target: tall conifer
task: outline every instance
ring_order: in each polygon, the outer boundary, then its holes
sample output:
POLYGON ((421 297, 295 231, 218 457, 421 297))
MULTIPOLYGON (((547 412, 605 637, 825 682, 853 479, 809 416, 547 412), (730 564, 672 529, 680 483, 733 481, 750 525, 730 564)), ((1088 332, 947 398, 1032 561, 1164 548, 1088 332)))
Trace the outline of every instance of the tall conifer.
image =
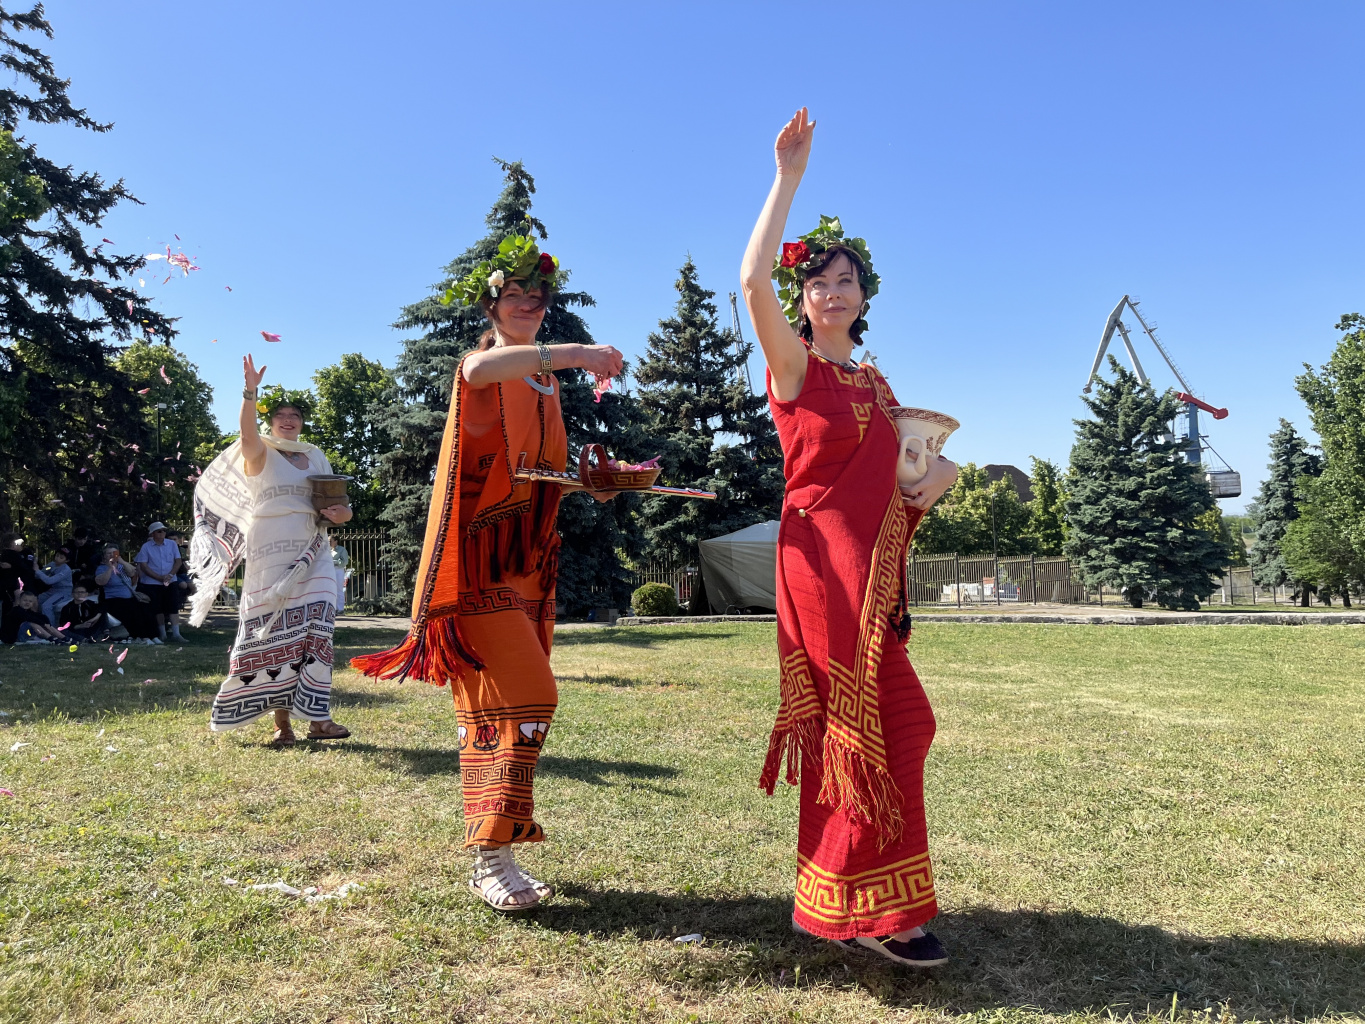
POLYGON ((129 444, 145 452, 152 438, 145 413, 146 403, 112 362, 119 346, 143 335, 165 340, 173 335, 170 321, 146 309, 137 291, 117 283, 144 263, 141 256, 106 253, 107 242, 86 243, 84 228, 96 234, 103 217, 122 200, 137 202, 121 180, 109 186, 98 175, 46 160, 19 132, 25 124, 62 125, 101 133, 111 129, 73 105, 49 58, 27 40, 32 35, 53 36, 40 4, 21 14, 0 6, 0 62, 10 75, 0 93, 0 523, 24 529, 30 542, 52 543, 73 524, 86 523, 110 538, 142 532, 158 498, 127 472, 129 444))
POLYGON ((1257 499, 1247 508, 1256 538, 1248 557, 1255 583, 1263 587, 1291 586, 1305 602, 1309 595, 1302 580, 1296 578, 1285 558, 1282 544, 1287 528, 1299 515, 1298 483, 1303 478, 1316 477, 1321 470, 1321 459, 1308 450, 1307 443, 1287 420, 1281 418, 1279 427, 1270 437, 1270 475, 1262 482, 1257 499))
POLYGON ((1215 503, 1199 466, 1185 461, 1182 442, 1169 433, 1179 406, 1172 392, 1159 396, 1110 357, 1113 382, 1097 377, 1095 396, 1082 396, 1095 418, 1077 421, 1077 441, 1072 450, 1066 507, 1069 530, 1065 548, 1087 586, 1103 586, 1122 591, 1133 607, 1140 607, 1150 593, 1163 608, 1194 609, 1214 591, 1227 555, 1224 547, 1196 523, 1215 503))
POLYGON ((719 328, 713 292, 700 287, 694 262, 688 257, 675 284, 680 296, 672 316, 659 322, 659 330, 649 335, 646 355, 636 370, 640 403, 655 434, 664 472, 660 481, 673 485, 715 490, 719 496, 716 501, 682 501, 646 496, 640 504, 650 555, 675 562, 696 561, 698 541, 778 517, 784 485, 781 447, 764 397, 753 392, 742 372, 752 348, 749 344, 738 345, 732 331, 719 328))
MULTIPOLYGON (((381 516, 392 525, 386 555, 400 600, 408 601, 424 536, 432 481, 458 359, 474 348, 489 323, 480 308, 441 304, 440 296, 476 264, 492 256, 502 238, 530 230, 543 242, 549 235, 544 224, 530 213, 536 183, 520 162, 496 161, 505 174, 504 187, 485 220, 489 232, 445 267, 443 276, 427 297, 404 308, 395 328, 422 333, 405 340, 395 368, 396 384, 373 412, 394 445, 380 460, 380 476, 392 499, 381 516)), ((600 505, 581 495, 567 495, 561 509, 560 598, 575 612, 599 595, 622 607, 629 583, 615 552, 633 547, 626 510, 615 503, 600 505)), ((571 455, 587 440, 600 441, 616 432, 625 410, 609 396, 594 404, 591 387, 580 370, 557 371, 571 455)), ((586 324, 574 309, 595 305, 586 292, 559 292, 549 307, 538 340, 548 343, 594 343, 586 324)))

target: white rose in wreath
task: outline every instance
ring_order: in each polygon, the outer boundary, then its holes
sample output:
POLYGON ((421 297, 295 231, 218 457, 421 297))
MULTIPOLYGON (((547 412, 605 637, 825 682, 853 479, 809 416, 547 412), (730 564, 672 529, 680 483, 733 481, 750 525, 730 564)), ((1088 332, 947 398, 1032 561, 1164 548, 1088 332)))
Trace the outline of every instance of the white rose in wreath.
POLYGON ((487 282, 493 296, 496 297, 500 288, 505 284, 505 276, 503 270, 495 270, 489 277, 487 282))

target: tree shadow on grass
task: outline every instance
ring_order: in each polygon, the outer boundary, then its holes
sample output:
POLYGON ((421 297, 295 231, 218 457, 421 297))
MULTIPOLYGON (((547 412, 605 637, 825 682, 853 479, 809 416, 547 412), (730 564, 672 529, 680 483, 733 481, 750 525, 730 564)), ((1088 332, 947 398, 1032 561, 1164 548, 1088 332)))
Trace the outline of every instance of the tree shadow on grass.
POLYGON ((626 627, 618 628, 604 627, 599 629, 563 631, 555 634, 554 647, 563 647, 585 645, 606 645, 645 649, 661 647, 668 643, 689 640, 720 641, 732 639, 739 634, 732 632, 713 632, 678 626, 668 626, 652 630, 647 627, 626 627))
MULTIPOLYGON (((559 757, 544 755, 539 758, 536 771, 539 777, 556 776, 600 786, 618 785, 622 779, 639 781, 674 778, 681 772, 675 767, 630 761, 613 761, 590 758, 559 757)), ((452 748, 415 748, 382 746, 365 742, 347 741, 334 749, 339 753, 364 756, 395 763, 415 775, 459 775, 459 752, 452 748)))
POLYGON ((930 972, 904 968, 868 952, 852 952, 791 932, 791 897, 670 895, 597 889, 569 882, 559 886, 561 898, 533 912, 536 925, 557 931, 602 935, 630 933, 648 938, 668 938, 696 932, 731 947, 729 957, 696 965, 689 982, 707 990, 745 981, 790 986, 799 964, 801 985, 861 988, 891 1008, 930 1006, 957 1013, 1004 1008, 1036 1008, 1053 1014, 1110 1008, 1119 1014, 1169 1013, 1174 993, 1185 1011, 1228 1004, 1237 1017, 1304 1017, 1365 1012, 1365 944, 1235 936, 1198 937, 1081 913, 973 908, 941 914, 930 926, 950 950, 951 962, 930 972))

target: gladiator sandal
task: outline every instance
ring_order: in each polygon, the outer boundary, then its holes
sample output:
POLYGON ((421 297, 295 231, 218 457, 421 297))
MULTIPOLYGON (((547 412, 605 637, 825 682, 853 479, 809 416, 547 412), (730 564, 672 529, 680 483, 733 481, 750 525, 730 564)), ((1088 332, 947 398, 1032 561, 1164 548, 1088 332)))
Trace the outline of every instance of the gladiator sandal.
POLYGON ((510 845, 496 848, 477 851, 472 874, 468 884, 490 907, 501 912, 513 912, 527 910, 536 905, 542 897, 529 884, 519 871, 513 859, 510 845), (535 896, 521 903, 520 897, 535 896))
MULTIPOLYGON (((554 896, 556 891, 553 885, 546 883, 535 878, 513 860, 513 865, 525 884, 536 893, 540 901, 554 896)), ((509 852, 512 847, 508 846, 509 852)))

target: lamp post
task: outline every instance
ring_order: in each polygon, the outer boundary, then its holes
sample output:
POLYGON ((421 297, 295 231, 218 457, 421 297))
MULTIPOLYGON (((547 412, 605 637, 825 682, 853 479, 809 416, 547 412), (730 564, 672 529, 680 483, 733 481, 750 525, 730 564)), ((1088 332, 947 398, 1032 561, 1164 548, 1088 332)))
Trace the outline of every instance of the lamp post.
POLYGON ((160 503, 160 496, 163 486, 161 452, 161 411, 167 408, 167 403, 156 403, 156 442, 155 446, 156 452, 157 469, 158 503, 160 503))

